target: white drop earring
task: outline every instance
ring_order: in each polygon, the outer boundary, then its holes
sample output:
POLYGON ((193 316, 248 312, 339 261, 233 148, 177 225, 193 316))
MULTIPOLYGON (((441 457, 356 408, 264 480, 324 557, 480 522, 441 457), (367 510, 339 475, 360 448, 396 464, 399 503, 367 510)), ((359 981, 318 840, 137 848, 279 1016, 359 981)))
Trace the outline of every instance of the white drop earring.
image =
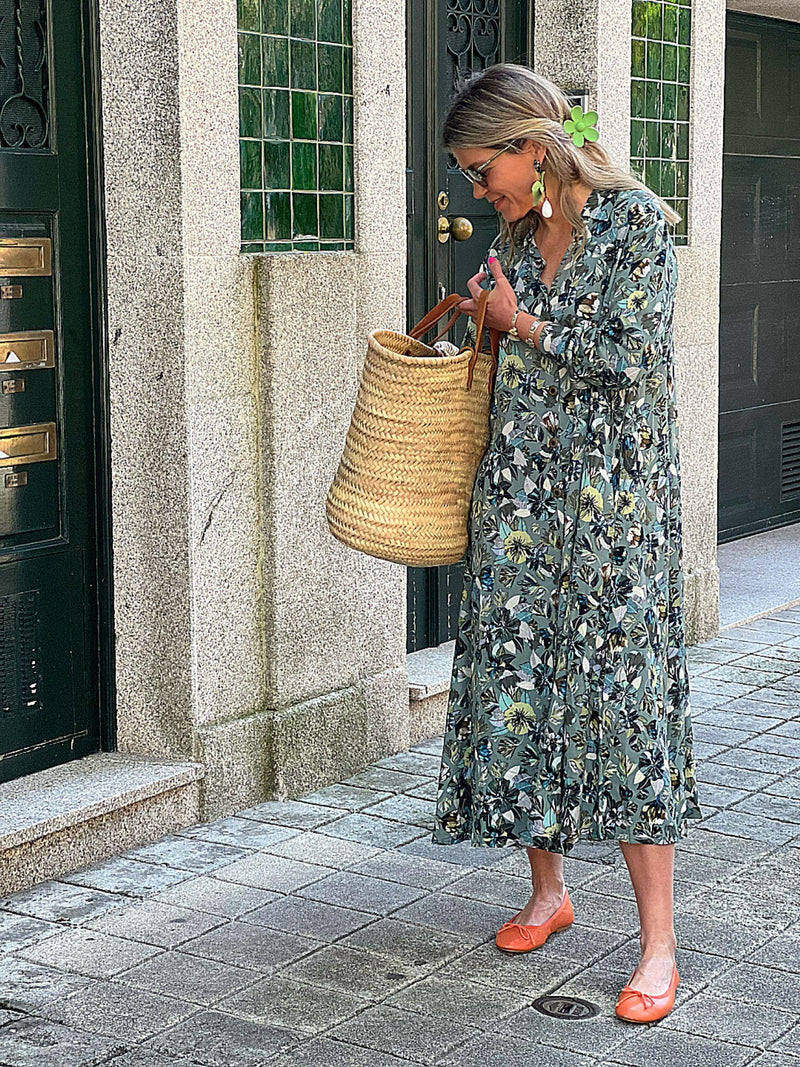
POLYGON ((541 202, 541 213, 543 217, 548 218, 552 217, 553 211, 552 206, 546 194, 545 177, 541 162, 535 159, 534 166, 538 175, 537 179, 533 184, 531 189, 534 200, 534 206, 538 206, 541 202))

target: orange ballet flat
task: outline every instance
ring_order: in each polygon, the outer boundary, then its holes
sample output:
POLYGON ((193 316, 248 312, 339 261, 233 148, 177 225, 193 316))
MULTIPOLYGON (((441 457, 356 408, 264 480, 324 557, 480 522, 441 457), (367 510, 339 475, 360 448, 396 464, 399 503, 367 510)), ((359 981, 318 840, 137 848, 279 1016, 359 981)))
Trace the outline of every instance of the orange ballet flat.
POLYGON ((498 930, 496 937, 496 944, 502 951, 512 953, 523 953, 541 947, 552 933, 568 927, 574 920, 574 910, 568 893, 565 889, 564 898, 556 911, 545 923, 536 925, 524 925, 516 922, 520 912, 498 930))
POLYGON ((617 1002, 615 1010, 617 1016, 622 1019, 635 1022, 651 1022, 660 1019, 668 1014, 674 1006, 676 990, 680 980, 677 967, 675 964, 667 991, 663 994, 653 995, 634 989, 627 985, 622 989, 617 1002))

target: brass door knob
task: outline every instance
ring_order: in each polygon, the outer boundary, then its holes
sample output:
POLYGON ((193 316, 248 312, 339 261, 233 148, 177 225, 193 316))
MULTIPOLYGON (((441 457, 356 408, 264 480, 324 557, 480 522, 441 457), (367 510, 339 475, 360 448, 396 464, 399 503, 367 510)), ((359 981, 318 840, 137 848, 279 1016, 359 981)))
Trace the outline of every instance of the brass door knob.
POLYGON ((466 241, 473 235, 473 225, 469 219, 464 217, 457 217, 451 220, 441 215, 438 220, 438 239, 440 243, 446 243, 451 235, 455 241, 466 241))
POLYGON ((464 217, 457 217, 450 223, 450 231, 455 241, 466 241, 473 235, 473 225, 469 219, 464 217))

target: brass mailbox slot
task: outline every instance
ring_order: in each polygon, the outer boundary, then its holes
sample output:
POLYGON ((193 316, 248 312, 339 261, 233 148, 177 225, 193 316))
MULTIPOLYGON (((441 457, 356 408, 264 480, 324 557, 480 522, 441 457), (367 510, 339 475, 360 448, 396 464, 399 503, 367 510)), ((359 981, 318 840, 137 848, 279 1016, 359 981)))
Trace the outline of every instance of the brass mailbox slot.
POLYGON ((52 423, 37 424, 0 430, 0 467, 52 460, 56 459, 56 425, 52 423))
POLYGON ((0 276, 50 276, 52 272, 52 248, 50 238, 0 238, 0 276))
POLYGON ((0 370, 16 370, 45 368, 54 366, 54 331, 25 331, 12 334, 0 334, 0 370))

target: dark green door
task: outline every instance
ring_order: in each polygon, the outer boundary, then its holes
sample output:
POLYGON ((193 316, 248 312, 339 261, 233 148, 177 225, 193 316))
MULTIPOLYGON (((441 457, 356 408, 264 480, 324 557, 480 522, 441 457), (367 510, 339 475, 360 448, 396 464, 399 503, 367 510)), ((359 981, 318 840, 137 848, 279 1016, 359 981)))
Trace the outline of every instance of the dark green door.
MULTIPOLYGON (((457 291, 468 297, 466 282, 478 269, 486 250, 498 231, 498 213, 484 200, 475 200, 468 182, 454 168, 454 160, 439 147, 441 128, 459 71, 477 71, 500 61, 530 63, 532 58, 533 0, 407 0, 408 50, 408 326, 412 326, 446 293, 457 291), (455 219, 467 219, 473 232, 466 240, 455 240, 450 232, 440 234, 438 225, 451 227, 455 219)), ((433 646, 453 637, 463 577, 463 564, 438 568, 408 568, 408 651, 433 646)), ((464 327, 459 322, 451 339, 460 342, 464 327)))
MULTIPOLYGON (((469 183, 456 171, 454 159, 439 147, 440 130, 461 71, 478 71, 499 61, 533 65, 534 0, 442 0, 432 5, 419 0, 407 0, 408 32, 408 135, 409 157, 407 177, 408 231, 408 323, 409 329, 446 294, 458 291, 468 297, 467 281, 478 269, 487 249, 499 230, 499 217, 485 198, 476 199, 469 183)), ((463 565, 436 568, 408 568, 408 652, 435 645, 454 637, 463 580, 463 565)), ((572 103, 587 107, 587 94, 582 88, 563 86, 572 103)), ((466 320, 454 327, 454 342, 461 341, 466 320)))
POLYGON ((800 24, 739 14, 727 13, 721 264, 719 472, 719 538, 721 542, 800 520, 800 24))
POLYGON ((0 780, 6 780, 95 751, 100 747, 101 695, 99 684, 96 417, 99 388, 95 371, 97 287, 90 226, 94 192, 90 145, 91 97, 89 19, 80 4, 39 0, 0 0, 0 487, 0 780))

